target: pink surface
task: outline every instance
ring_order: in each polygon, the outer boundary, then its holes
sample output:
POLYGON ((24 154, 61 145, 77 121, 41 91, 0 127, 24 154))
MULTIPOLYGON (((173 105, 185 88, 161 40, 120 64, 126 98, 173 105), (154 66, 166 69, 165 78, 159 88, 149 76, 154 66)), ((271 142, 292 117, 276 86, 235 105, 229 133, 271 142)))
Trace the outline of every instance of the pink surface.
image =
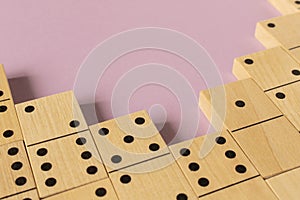
MULTIPOLYGON (((67 0, 55 1, 44 1, 30 0, 26 1, 8 0, 1 1, 0 24, 1 37, 0 62, 4 64, 6 69, 16 103, 73 89, 77 71, 85 58, 96 45, 113 35, 129 29, 144 27, 159 27, 172 29, 183 33, 189 36, 205 47, 219 68, 225 83, 235 80, 231 72, 233 58, 264 49, 254 37, 255 26, 258 21, 280 15, 266 0, 238 1, 234 0, 220 1, 201 1, 197 0, 185 1, 166 0, 162 1, 155 0, 149 1, 136 0, 126 1, 67 0)), ((121 75, 135 66, 150 62, 160 63, 172 66, 188 79, 195 92, 205 89, 204 81, 194 73, 188 63, 178 57, 168 53, 154 50, 143 50, 126 55, 113 63, 100 82, 96 95, 97 109, 100 121, 112 118, 110 107, 111 91, 116 81, 121 75)), ((148 85, 135 92, 130 101, 130 112, 142 109, 148 109, 154 104, 160 104, 164 106, 167 113, 166 123, 162 133, 167 142, 176 142, 193 137, 193 133, 187 133, 179 136, 172 140, 180 123, 180 107, 173 95, 156 85, 148 85)), ((208 124, 202 113, 197 134, 203 134, 207 132, 208 124)), ((157 112, 153 111, 152 115, 157 125, 164 121, 161 110, 157 112)), ((85 112, 89 107, 83 105, 85 112)))

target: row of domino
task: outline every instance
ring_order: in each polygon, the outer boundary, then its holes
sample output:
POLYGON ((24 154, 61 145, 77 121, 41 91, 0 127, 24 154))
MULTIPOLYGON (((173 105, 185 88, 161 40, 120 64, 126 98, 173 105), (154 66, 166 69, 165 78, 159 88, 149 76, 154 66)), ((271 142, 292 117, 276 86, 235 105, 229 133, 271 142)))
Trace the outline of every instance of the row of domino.
MULTIPOLYGON (((0 199, 46 199, 50 200, 65 199, 120 199, 167 199, 182 200, 203 198, 212 199, 208 194, 250 179, 251 180, 240 184, 246 188, 250 185, 267 187, 262 178, 258 177, 258 173, 227 131, 225 130, 220 134, 212 134, 208 137, 201 137, 168 147, 163 140, 146 112, 142 111, 134 113, 97 124, 88 127, 74 95, 71 91, 58 94, 14 105, 6 78, 2 67, 1 80, 5 80, 0 86, 3 97, 0 101, 0 112, 2 136, 0 142, 1 164, 0 172, 1 180, 0 199), (215 145, 207 157, 200 159, 199 154, 200 148, 205 141, 215 145)), ((262 189, 258 188, 266 196, 274 195, 270 190, 266 192, 262 189)))
POLYGON ((278 199, 295 200, 299 198, 300 178, 299 151, 300 136, 300 63, 300 15, 300 1, 284 0, 268 0, 285 15, 257 23, 256 34, 256 38, 268 49, 234 59, 233 73, 240 81, 204 91, 200 93, 200 106, 208 118, 211 118, 213 113, 219 115, 224 121, 224 125, 231 133, 234 139, 254 166, 258 172, 278 199), (220 101, 226 101, 226 114, 224 118, 223 110, 218 107, 218 95, 222 97, 221 88, 225 89, 226 97, 220 101), (214 106, 210 97, 213 95, 217 100, 214 106))
POLYGON ((211 200, 222 199, 297 199, 299 195, 300 159, 298 152, 300 142, 299 99, 300 67, 297 36, 297 18, 300 23, 300 14, 296 13, 258 23, 256 36, 270 49, 235 59, 233 71, 239 81, 201 92, 200 97, 200 106, 208 118, 215 114, 224 122, 224 129, 218 133, 200 137, 170 146, 166 145, 146 112, 142 111, 107 121, 88 127, 72 91, 14 105, 2 65, 0 75, 0 130, 2 134, 0 141, 1 164, 0 173, 1 178, 0 199, 47 199, 51 200, 64 199, 125 199, 174 199, 178 200, 197 199, 211 200), (204 159, 199 157, 202 144, 210 144, 214 147, 204 159), (226 102, 226 114, 223 119, 222 114, 223 109, 212 103, 210 96, 216 97, 217 101, 226 102), (219 91, 226 91, 225 99, 219 91))

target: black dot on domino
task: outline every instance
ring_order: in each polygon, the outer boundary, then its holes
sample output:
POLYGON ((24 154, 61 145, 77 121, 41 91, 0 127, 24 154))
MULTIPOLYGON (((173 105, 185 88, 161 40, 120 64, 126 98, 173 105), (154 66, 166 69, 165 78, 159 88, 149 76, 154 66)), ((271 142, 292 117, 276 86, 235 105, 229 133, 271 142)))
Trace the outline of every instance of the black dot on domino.
POLYGON ((135 123, 138 125, 141 125, 145 123, 145 119, 142 117, 138 117, 135 119, 135 123))
POLYGON ((52 187, 56 185, 57 181, 55 178, 49 178, 45 181, 45 185, 49 187, 52 187))
POLYGON ((29 106, 25 107, 25 112, 30 113, 34 111, 35 109, 35 107, 33 106, 29 106))
POLYGON ((209 184, 209 180, 206 178, 203 177, 198 180, 198 184, 203 187, 207 187, 209 184))
POLYGON ((114 164, 119 163, 122 161, 122 157, 119 155, 113 155, 111 158, 112 163, 116 163, 114 164))
POLYGON ((3 132, 3 137, 5 138, 9 138, 13 136, 14 134, 15 133, 11 130, 7 130, 3 132))
POLYGON ((18 186, 22 186, 26 184, 27 180, 25 177, 19 177, 15 180, 15 184, 18 186))
POLYGON ((128 175, 124 175, 120 177, 120 179, 121 183, 126 184, 130 183, 131 181, 131 177, 128 175))
POLYGON ((7 153, 9 154, 7 155, 13 156, 18 154, 19 150, 17 147, 13 147, 9 149, 7 153))
POLYGON ((181 150, 180 148, 180 153, 179 151, 180 155, 185 156, 185 157, 190 155, 190 150, 186 148, 182 148, 181 150))
POLYGON ((176 200, 188 200, 188 198, 186 194, 182 193, 181 193, 176 196, 176 200))
POLYGON ((235 103, 235 104, 237 107, 241 107, 241 108, 245 106, 245 102, 241 100, 237 100, 235 103))
POLYGON ((105 196, 107 194, 107 190, 104 188, 98 188, 95 192, 96 196, 101 197, 105 196))
POLYGON ((7 110, 7 106, 3 105, 1 105, 0 108, 0 112, 6 112, 7 110))

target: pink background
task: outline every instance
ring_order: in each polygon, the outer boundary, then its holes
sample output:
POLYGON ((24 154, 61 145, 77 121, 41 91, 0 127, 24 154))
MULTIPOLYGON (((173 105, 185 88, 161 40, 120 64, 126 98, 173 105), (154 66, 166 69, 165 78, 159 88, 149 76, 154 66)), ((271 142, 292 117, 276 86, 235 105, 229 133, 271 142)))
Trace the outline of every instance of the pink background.
MULTIPOLYGON (((0 62, 4 64, 11 86, 14 97, 16 103, 73 89, 77 72, 84 59, 95 46, 112 35, 130 29, 144 27, 162 27, 176 30, 193 38, 207 50, 217 65, 223 77, 225 83, 236 80, 231 72, 233 58, 263 49, 262 45, 254 38, 255 25, 259 21, 280 15, 266 0, 244 0, 208 1, 192 0, 188 1, 160 0, 145 1, 141 0, 120 1, 110 0, 62 0, 58 1, 48 0, 43 1, 33 0, 22 1, 12 0, 2 0, 0 16, 0 62)), ((114 62, 99 85, 96 96, 97 106, 100 121, 112 118, 110 107, 110 95, 114 81, 122 75, 118 69, 127 70, 134 66, 151 62, 166 64, 173 67, 185 76, 189 80, 195 91, 199 91, 206 88, 202 80, 194 74, 189 65, 179 58, 169 53, 151 50, 146 50, 132 53, 114 62)), ((168 114, 166 126, 161 132, 166 141, 174 143, 192 137, 194 133, 187 133, 176 138, 172 141, 180 122, 179 106, 172 95, 157 86, 146 86, 135 93, 130 102, 130 112, 142 109, 148 109, 154 104, 163 104, 168 114)), ((207 132, 208 123, 202 114, 197 135, 203 134, 207 132)), ((153 117, 156 124, 163 120, 159 112, 154 112, 153 117)), ((89 106, 83 105, 84 112, 88 113, 89 106)))

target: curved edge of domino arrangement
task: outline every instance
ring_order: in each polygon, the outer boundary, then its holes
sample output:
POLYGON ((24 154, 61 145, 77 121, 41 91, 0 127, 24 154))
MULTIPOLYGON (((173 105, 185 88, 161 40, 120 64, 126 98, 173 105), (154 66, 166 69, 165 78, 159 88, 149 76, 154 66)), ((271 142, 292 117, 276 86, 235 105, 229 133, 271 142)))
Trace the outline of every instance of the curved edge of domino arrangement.
POLYGON ((155 199, 170 200, 236 200, 256 200, 297 199, 300 195, 300 158, 299 154, 300 144, 300 22, 300 1, 280 0, 270 0, 271 3, 283 13, 287 15, 257 23, 256 36, 268 49, 234 59, 233 72, 238 81, 200 92, 199 105, 212 124, 220 129, 216 133, 203 136, 169 146, 164 141, 146 111, 141 111, 99 123, 91 126, 87 125, 78 103, 72 91, 62 93, 29 101, 15 105, 10 90, 3 66, 0 65, 0 150, 1 157, 0 180, 0 199, 13 200, 30 200, 45 199, 49 200, 68 199, 76 200, 87 199, 119 200, 138 199, 151 200, 155 199), (204 148, 210 148, 208 153, 203 155, 204 148))

